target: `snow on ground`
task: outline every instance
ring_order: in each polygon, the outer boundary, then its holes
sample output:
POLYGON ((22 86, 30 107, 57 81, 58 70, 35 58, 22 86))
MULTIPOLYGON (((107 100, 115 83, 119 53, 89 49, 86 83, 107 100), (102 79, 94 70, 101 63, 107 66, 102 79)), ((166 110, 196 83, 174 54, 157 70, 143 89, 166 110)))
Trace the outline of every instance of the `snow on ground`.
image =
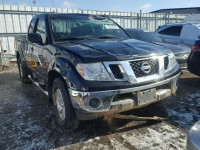
POLYGON ((146 129, 146 130, 144 134, 142 134, 139 132, 135 134, 136 133, 129 134, 131 135, 124 134, 122 135, 123 139, 127 141, 131 145, 137 149, 140 150, 148 149, 149 150, 167 150, 171 149, 181 150, 185 149, 186 143, 186 134, 175 128, 163 123, 159 128, 155 128, 155 126, 146 129))
POLYGON ((142 128, 138 130, 129 131, 112 135, 99 137, 101 138, 99 139, 91 139, 85 142, 80 143, 60 148, 60 150, 71 149, 76 149, 91 150, 95 149, 100 150, 135 150, 133 149, 140 150, 182 150, 186 149, 186 138, 187 133, 184 131, 173 126, 167 125, 169 124, 162 122, 164 123, 157 124, 147 128, 142 128))
POLYGON ((192 127, 193 124, 199 120, 200 120, 200 91, 198 90, 191 94, 186 94, 186 96, 181 97, 181 100, 176 103, 176 105, 168 107, 166 104, 166 107, 165 107, 168 114, 169 119, 173 122, 173 121, 179 126, 188 130, 192 127))
POLYGON ((130 150, 124 146, 124 142, 120 142, 114 138, 109 138, 110 143, 111 145, 114 149, 123 150, 130 150))
MULTIPOLYGON (((192 125, 200 119, 200 89, 200 82, 199 78, 189 78, 182 79, 180 89, 176 96, 171 97, 170 99, 157 104, 143 112, 139 111, 139 115, 155 115, 167 118, 167 123, 158 123, 158 122, 140 125, 133 121, 118 120, 114 126, 115 131, 110 131, 109 127, 102 125, 102 121, 88 121, 82 122, 79 129, 72 131, 65 131, 56 125, 53 114, 48 106, 47 99, 34 85, 24 85, 20 82, 18 73, 16 68, 12 69, 0 73, 0 89, 1 93, 0 100, 0 149, 51 149, 65 146, 69 149, 80 149, 91 150, 95 149, 100 150, 124 150, 129 149, 133 150, 136 149, 141 150, 146 149, 165 150, 174 150, 185 149, 186 139, 187 134, 185 130, 180 129, 179 127, 189 130, 192 125), (168 125, 168 123, 175 125, 176 127, 168 125), (122 127, 123 129, 117 130, 122 127)), ((133 112, 129 112, 131 116, 133 112)))

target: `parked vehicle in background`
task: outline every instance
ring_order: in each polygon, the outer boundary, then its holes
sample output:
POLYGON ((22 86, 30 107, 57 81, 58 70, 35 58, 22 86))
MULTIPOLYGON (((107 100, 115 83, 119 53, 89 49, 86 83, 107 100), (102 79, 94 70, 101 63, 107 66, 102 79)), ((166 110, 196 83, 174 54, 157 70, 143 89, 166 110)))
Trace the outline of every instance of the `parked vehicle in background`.
POLYGON ((108 18, 94 15, 78 14, 41 14, 34 17, 31 22, 28 31, 27 37, 20 37, 16 38, 16 53, 21 80, 25 83, 30 80, 38 86, 43 92, 49 96, 50 101, 54 107, 56 116, 59 124, 67 129, 77 128, 79 120, 86 120, 95 119, 110 114, 122 112, 151 104, 159 101, 165 99, 176 92, 177 88, 177 81, 181 75, 179 66, 172 52, 168 49, 149 43, 130 39, 129 35, 118 25, 108 18))
POLYGON ((194 51, 200 48, 200 40, 196 40, 194 45, 193 46, 191 51, 194 51))
POLYGON ((149 32, 145 32, 144 30, 140 29, 125 29, 127 32, 131 37, 131 38, 143 41, 148 42, 162 46, 166 48, 168 48, 174 53, 177 60, 182 70, 187 68, 187 60, 190 54, 191 50, 191 48, 185 45, 177 43, 171 43, 163 41, 162 39, 158 37, 155 33, 149 32))
POLYGON ((193 50, 188 58, 188 70, 192 73, 198 76, 200 76, 200 66, 199 68, 200 64, 200 49, 199 48, 194 50, 193 50))
POLYGON ((189 132, 187 143, 187 150, 200 150, 200 121, 198 122, 193 126, 189 132))
POLYGON ((157 35, 163 40, 167 42, 178 43, 184 44, 190 46, 192 48, 197 40, 199 40, 200 36, 200 23, 178 23, 174 24, 167 24, 160 27, 155 31, 156 35, 157 35))

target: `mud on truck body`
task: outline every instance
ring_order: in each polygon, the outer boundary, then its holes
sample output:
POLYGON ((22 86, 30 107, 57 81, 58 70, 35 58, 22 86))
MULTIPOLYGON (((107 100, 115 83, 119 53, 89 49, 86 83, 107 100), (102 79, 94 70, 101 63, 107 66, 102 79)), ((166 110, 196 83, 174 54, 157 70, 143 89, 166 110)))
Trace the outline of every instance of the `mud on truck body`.
POLYGON ((152 44, 136 40, 130 39, 130 37, 120 26, 110 19, 102 16, 77 14, 41 14, 34 17, 31 22, 28 31, 27 36, 21 37, 16 37, 15 42, 17 60, 20 76, 23 83, 27 83, 34 82, 45 94, 49 96, 50 103, 54 106, 56 117, 59 124, 67 129, 77 128, 80 120, 89 120, 98 118, 109 114, 122 112, 141 107, 154 103, 167 98, 176 92, 177 88, 177 82, 180 76, 180 69, 175 58, 173 53, 168 49, 152 44))

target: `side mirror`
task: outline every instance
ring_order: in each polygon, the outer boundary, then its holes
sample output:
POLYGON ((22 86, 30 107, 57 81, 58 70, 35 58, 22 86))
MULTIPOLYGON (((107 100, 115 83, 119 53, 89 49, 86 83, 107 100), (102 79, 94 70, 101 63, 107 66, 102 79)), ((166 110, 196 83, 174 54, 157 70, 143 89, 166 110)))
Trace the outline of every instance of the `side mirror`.
POLYGON ((5 53, 8 51, 6 50, 2 51, 5 53))
POLYGON ((28 36, 28 40, 33 43, 43 44, 41 43, 43 43, 41 35, 37 33, 29 33, 28 36))
POLYGON ((200 39, 200 35, 198 35, 198 39, 200 39))

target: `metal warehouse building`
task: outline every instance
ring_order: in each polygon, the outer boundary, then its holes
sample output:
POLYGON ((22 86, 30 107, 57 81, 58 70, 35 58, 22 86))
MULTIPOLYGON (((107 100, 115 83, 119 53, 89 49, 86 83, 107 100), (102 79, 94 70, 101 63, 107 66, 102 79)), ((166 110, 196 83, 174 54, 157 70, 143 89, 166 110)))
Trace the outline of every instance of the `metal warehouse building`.
POLYGON ((200 14, 200 7, 191 7, 187 8, 181 8, 167 9, 163 9, 151 12, 152 13, 166 13, 170 14, 168 13, 175 14, 200 14))

